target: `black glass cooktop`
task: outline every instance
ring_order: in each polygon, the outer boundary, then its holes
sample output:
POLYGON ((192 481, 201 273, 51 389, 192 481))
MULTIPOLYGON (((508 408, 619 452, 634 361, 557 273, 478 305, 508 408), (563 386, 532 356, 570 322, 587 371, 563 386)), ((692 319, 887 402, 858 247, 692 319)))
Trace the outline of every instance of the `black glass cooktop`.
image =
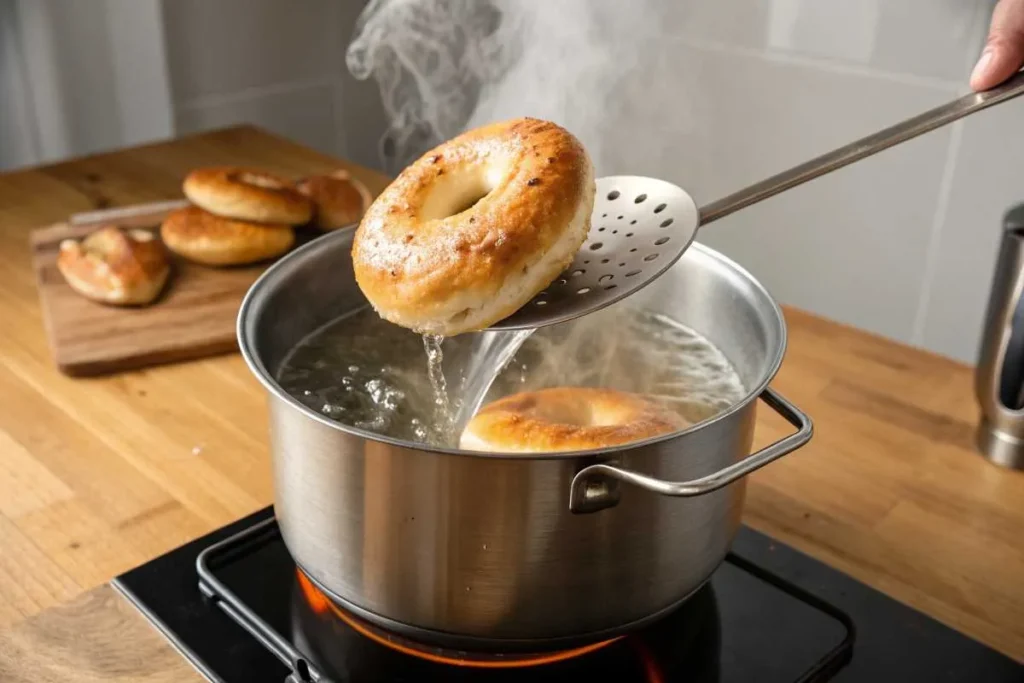
POLYGON ((296 567, 285 549, 269 508, 154 560, 117 578, 114 582, 209 680, 225 683, 408 681, 600 681, 789 683, 796 681, 949 681, 1024 682, 1024 667, 976 642, 815 561, 750 529, 742 528, 730 556, 705 587, 672 614, 641 631, 608 643, 596 643, 577 651, 503 655, 457 652, 422 646, 383 631, 334 606, 296 567))

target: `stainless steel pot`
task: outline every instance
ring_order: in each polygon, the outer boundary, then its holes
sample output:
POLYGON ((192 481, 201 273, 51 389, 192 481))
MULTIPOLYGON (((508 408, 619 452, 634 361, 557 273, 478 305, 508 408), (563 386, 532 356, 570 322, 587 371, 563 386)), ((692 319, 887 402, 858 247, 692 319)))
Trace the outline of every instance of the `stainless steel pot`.
POLYGON ((751 275, 713 250, 696 244, 659 280, 627 301, 658 310, 704 334, 735 364, 750 394, 726 412, 681 432, 617 449, 532 456, 505 456, 423 447, 337 424, 283 393, 274 376, 287 353, 308 334, 341 315, 366 305, 353 279, 349 254, 352 231, 330 233, 300 248, 271 267, 251 289, 241 307, 238 331, 242 355, 269 393, 276 513, 286 545, 299 566, 333 599, 367 619, 420 640, 447 645, 509 649, 557 646, 604 637, 636 627, 672 608, 696 591, 722 562, 737 530, 745 494, 745 475, 808 442, 812 432, 811 420, 767 386, 780 366, 786 343, 785 323, 778 305, 751 275), (750 456, 758 398, 798 428, 795 433, 750 456))

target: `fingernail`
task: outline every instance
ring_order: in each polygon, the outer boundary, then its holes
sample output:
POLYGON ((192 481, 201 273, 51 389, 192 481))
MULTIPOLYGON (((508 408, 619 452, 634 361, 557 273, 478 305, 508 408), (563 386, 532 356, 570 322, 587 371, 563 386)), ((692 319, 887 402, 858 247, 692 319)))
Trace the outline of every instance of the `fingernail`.
POLYGON ((992 59, 992 51, 989 49, 985 49, 974 68, 971 75, 971 80, 973 81, 982 77, 987 69, 992 59))

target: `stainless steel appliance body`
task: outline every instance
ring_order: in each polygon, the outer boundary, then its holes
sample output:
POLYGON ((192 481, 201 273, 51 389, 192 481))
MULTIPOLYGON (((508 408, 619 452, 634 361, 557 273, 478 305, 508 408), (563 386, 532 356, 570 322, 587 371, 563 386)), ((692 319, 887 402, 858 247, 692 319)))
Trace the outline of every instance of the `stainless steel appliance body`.
POLYGON ((1016 469, 1024 469, 1024 306, 1022 300, 1024 289, 1024 203, 1008 211, 1004 219, 1004 229, 992 283, 975 378, 976 391, 982 414, 977 434, 977 444, 983 455, 996 464, 1016 469))
POLYGON ((747 473, 803 445, 811 436, 810 420, 767 386, 779 368, 786 345, 786 328, 780 309, 759 283, 736 264, 704 246, 694 245, 658 282, 630 298, 630 304, 656 309, 704 334, 732 360, 749 391, 745 399, 720 415, 681 432, 622 448, 575 453, 506 456, 424 447, 343 426, 307 408, 283 392, 274 378, 285 355, 310 332, 366 303, 353 280, 350 255, 351 231, 327 234, 277 262, 250 290, 239 315, 239 344, 248 365, 269 392, 276 513, 287 548, 304 571, 339 603, 382 625, 423 640, 471 647, 528 648, 588 640, 633 628, 681 602, 706 581, 725 556, 739 524, 747 473), (756 408, 761 400, 795 426, 793 434, 751 455, 756 408))

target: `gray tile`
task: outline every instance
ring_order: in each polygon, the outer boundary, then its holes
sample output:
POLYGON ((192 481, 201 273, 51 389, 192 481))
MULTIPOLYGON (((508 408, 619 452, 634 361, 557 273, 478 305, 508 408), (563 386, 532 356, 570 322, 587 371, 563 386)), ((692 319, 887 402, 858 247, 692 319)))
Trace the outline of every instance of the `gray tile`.
POLYGON ((346 159, 355 163, 378 170, 384 170, 383 160, 379 152, 380 142, 388 126, 376 82, 372 80, 360 81, 345 73, 340 80, 339 87, 338 126, 346 159))
POLYGON ((1024 161, 1024 101, 1017 100, 976 115, 965 121, 954 173, 948 207, 941 231, 937 262, 925 313, 922 342, 925 347, 969 363, 975 362, 1001 230, 1002 216, 1009 207, 1024 201, 1024 185, 1021 181, 1021 166, 1024 161))
POLYGON ((993 1, 967 2, 959 0, 855 0, 824 2, 817 0, 735 0, 728 2, 712 0, 648 0, 652 10, 662 17, 665 32, 699 42, 710 42, 773 52, 818 58, 868 67, 882 71, 964 82, 968 72, 970 59, 977 55, 993 1))
POLYGON ((169 69, 175 100, 179 105, 201 97, 237 92, 244 89, 290 82, 329 78, 338 72, 336 42, 347 39, 336 21, 335 0, 306 0, 302 2, 281 2, 277 0, 175 0, 163 4, 169 69))
POLYGON ((189 133, 243 123, 251 123, 328 154, 337 154, 334 118, 333 86, 323 86, 290 91, 285 93, 262 96, 209 106, 181 109, 177 110, 177 128, 180 133, 189 133))
MULTIPOLYGON (((642 86, 659 104, 649 109, 640 98, 626 98, 634 104, 620 112, 613 127, 604 131, 603 146, 608 168, 663 177, 689 189, 700 205, 939 103, 951 96, 948 91, 765 61, 755 57, 703 52, 675 44, 666 44, 662 66, 651 71, 642 86)), ((935 132, 704 227, 697 239, 728 254, 750 269, 779 300, 898 339, 910 341, 925 267, 926 252, 950 136, 949 129, 935 132)))

